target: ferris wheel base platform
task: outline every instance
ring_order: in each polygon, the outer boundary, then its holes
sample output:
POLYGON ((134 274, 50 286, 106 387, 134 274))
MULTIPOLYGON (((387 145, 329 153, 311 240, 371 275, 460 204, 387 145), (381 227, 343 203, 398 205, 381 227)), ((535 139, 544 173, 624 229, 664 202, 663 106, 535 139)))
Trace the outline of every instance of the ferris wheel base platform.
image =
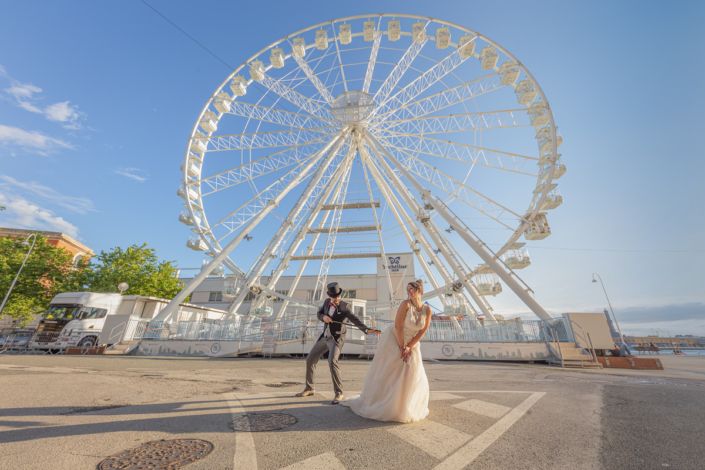
MULTIPOLYGON (((251 356, 272 357, 282 357, 307 354, 313 345, 313 341, 302 342, 300 340, 267 345, 262 342, 251 342, 220 340, 142 340, 132 354, 143 356, 223 357, 247 357, 251 356)), ((536 342, 453 342, 427 341, 420 343, 424 360, 508 361, 515 362, 547 362, 553 357, 546 343, 536 342)), ((344 348, 344 356, 369 358, 374 355, 374 349, 370 345, 360 341, 347 341, 344 348)))

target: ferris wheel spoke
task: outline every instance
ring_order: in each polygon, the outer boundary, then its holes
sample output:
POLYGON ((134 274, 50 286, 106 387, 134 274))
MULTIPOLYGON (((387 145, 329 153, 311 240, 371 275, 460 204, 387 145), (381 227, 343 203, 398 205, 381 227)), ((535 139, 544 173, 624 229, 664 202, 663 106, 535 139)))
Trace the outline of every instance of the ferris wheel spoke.
POLYGON ((302 161, 313 157, 315 149, 308 151, 304 151, 305 146, 297 146, 281 150, 264 157, 257 159, 201 179, 202 191, 203 197, 238 185, 289 167, 302 161), (211 188, 206 192, 205 187, 211 188))
MULTIPOLYGON (((316 208, 311 212, 307 223, 302 225, 296 237, 286 251, 286 255, 282 257, 279 263, 271 274, 267 288, 274 289, 278 281, 308 234, 312 233, 313 237, 305 251, 296 274, 289 288, 290 293, 295 292, 308 263, 308 257, 312 255, 319 240, 324 232, 324 228, 332 211, 325 211, 318 224, 318 229, 311 232, 311 230, 318 214, 326 201, 334 202, 338 197, 342 189, 342 185, 328 185, 325 194, 320 200, 316 208), (333 195, 329 189, 334 189, 333 195)), ((276 318, 280 318, 287 306, 289 301, 285 299, 276 318)))
POLYGON ((475 79, 467 81, 455 86, 411 102, 404 106, 397 109, 393 109, 385 114, 380 114, 374 117, 371 121, 372 126, 388 119, 408 119, 422 117, 453 106, 461 104, 467 101, 499 90, 505 87, 501 82, 500 76, 494 72, 475 79))
POLYGON ((502 216, 509 214, 522 223, 524 217, 467 184, 407 153, 393 148, 386 148, 387 151, 396 154, 399 163, 413 174, 455 198, 493 220, 513 232, 514 228, 502 220, 502 216), (476 201, 479 196, 480 200, 476 201))
POLYGON ((412 153, 418 155, 425 155, 430 157, 454 161, 458 161, 469 162, 472 166, 479 165, 483 167, 495 170, 528 176, 535 178, 538 177, 538 172, 525 170, 523 167, 527 164, 526 160, 503 156, 499 156, 485 151, 465 148, 459 150, 463 152, 462 156, 450 153, 444 154, 435 152, 431 150, 416 139, 407 138, 407 136, 395 139, 378 135, 375 136, 382 142, 397 149, 412 153))
MULTIPOLYGON (((402 204, 392 190, 393 182, 390 184, 369 155, 365 147, 360 148, 364 156, 364 163, 369 170, 388 205, 391 209, 403 231, 408 228, 414 236, 413 241, 421 245, 446 282, 448 283, 452 282, 452 277, 447 270, 443 262, 438 258, 437 253, 432 247, 426 236, 421 230, 414 218, 409 215, 402 204)), ((418 247, 412 247, 412 251, 418 251, 418 247)))
POLYGON ((326 191, 332 190, 331 179, 341 175, 343 169, 347 164, 355 150, 349 145, 348 155, 341 166, 331 164, 341 146, 338 146, 327 160, 328 165, 322 165, 313 177, 288 214, 284 221, 249 271, 247 277, 244 288, 229 308, 231 312, 236 311, 243 301, 254 280, 260 277, 270 262, 289 232, 298 228, 312 208, 326 191))
POLYGON ((266 74, 257 82, 269 91, 281 97, 287 101, 301 109, 310 115, 328 121, 332 121, 333 117, 327 110, 327 103, 311 99, 298 92, 281 81, 273 78, 266 74))
POLYGON ((283 110, 278 108, 244 102, 235 100, 227 114, 268 123, 277 124, 281 126, 302 129, 310 127, 317 127, 322 128, 328 126, 334 126, 333 122, 319 117, 315 117, 308 114, 304 114, 283 110))
MULTIPOLYGON (((412 41, 411 45, 407 48, 402 56, 374 95, 374 102, 379 103, 378 107, 386 103, 395 87, 403 76, 411 66, 413 62, 423 48, 427 41, 425 33, 422 41, 412 41)), ((431 21, 427 21, 424 30, 429 23, 431 21)), ((378 113, 374 110, 373 115, 378 113)))
POLYGON ((482 146, 430 137, 415 136, 415 137, 393 134, 379 136, 392 145, 400 144, 400 146, 416 149, 420 152, 441 155, 454 160, 463 161, 472 160, 474 154, 481 151, 485 154, 490 154, 496 156, 493 158, 514 158, 536 163, 540 160, 538 157, 482 146))
POLYGON ((286 224, 290 224, 294 229, 298 228, 306 217, 314 217, 329 194, 331 189, 340 184, 332 184, 332 180, 339 183, 341 175, 345 174, 344 167, 351 164, 355 148, 346 141, 347 148, 341 148, 340 155, 345 154, 346 156, 338 162, 326 169, 322 177, 317 182, 311 181, 306 189, 309 195, 303 202, 302 211, 297 215, 290 213, 286 218, 286 224))
POLYGON ((381 18, 380 16, 375 34, 374 40, 372 45, 364 79, 362 90, 364 93, 368 93, 371 83, 378 56, 380 46, 382 37, 382 33, 380 30, 381 18))
POLYGON ((323 84, 310 67, 304 58, 297 55, 293 55, 295 60, 299 67, 304 73, 308 79, 314 86, 318 91, 322 98, 329 104, 333 102, 333 97, 327 87, 323 84))
POLYGON ((459 48, 455 50, 389 98, 386 102, 378 106, 373 113, 372 117, 386 114, 392 111, 397 110, 405 106, 415 98, 421 95, 432 86, 444 77, 453 71, 468 59, 462 56, 459 48))
MULTIPOLYGON (((457 279, 459 279, 485 315, 494 320, 491 307, 481 296, 469 278, 469 274, 464 267, 457 253, 433 223, 430 216, 423 218, 420 222, 423 228, 429 235, 438 248, 446 262, 457 279)), ((389 154, 387 150, 377 145, 367 137, 366 139, 367 147, 375 150, 375 153, 379 156, 378 160, 383 172, 393 185, 397 189, 407 205, 421 218, 425 212, 410 192, 379 152, 384 153, 393 160, 393 156, 389 154)), ((386 184, 383 179, 381 184, 386 184)))
POLYGON ((336 36, 336 32, 334 22, 332 20, 330 24, 333 36, 333 44, 334 42, 337 57, 339 68, 340 73, 342 80, 343 87, 345 92, 349 91, 343 63, 340 51, 339 42, 336 36))
MULTIPOLYGON (((368 174, 368 169, 363 163, 363 172, 365 184, 373 214, 373 219, 382 258, 386 264, 387 257, 384 242, 384 236, 383 236, 381 223, 377 213, 377 210, 374 203, 374 198, 368 174)), ((394 290, 390 274, 388 269, 384 269, 386 278, 388 291, 390 296, 389 301, 393 303, 392 294, 394 290)), ((408 231, 404 233, 408 235, 408 231)))
POLYGON ((219 243, 220 242, 235 232, 262 210, 270 203, 283 187, 290 182, 294 180, 300 170, 305 162, 303 162, 269 185, 257 194, 216 222, 212 227, 215 228, 221 227, 225 229, 226 233, 218 238, 219 243))
MULTIPOLYGON (((336 207, 333 211, 332 220, 328 228, 325 244, 318 275, 314 289, 314 300, 320 301, 324 293, 332 257, 335 249, 338 231, 342 217, 342 205, 346 198, 350 180, 350 176, 352 168, 352 158, 350 158, 345 166, 344 177, 337 183, 342 186, 342 190, 338 194, 338 196, 334 203, 336 207)), ((354 157, 357 148, 353 145, 351 147, 351 157, 354 157)))
POLYGON ((209 152, 232 151, 262 149, 277 147, 302 146, 307 144, 320 143, 330 139, 331 135, 329 128, 311 128, 303 130, 289 130, 271 131, 255 133, 246 133, 227 135, 215 135, 207 138, 209 152))
POLYGON ((522 121, 522 117, 526 116, 525 109, 506 110, 443 115, 387 121, 383 123, 383 130, 395 132, 399 135, 425 135, 472 132, 485 129, 506 128, 522 128, 531 126, 529 120, 522 121))
MULTIPOLYGON (((384 198, 392 212, 408 243, 411 250, 415 255, 435 290, 439 288, 439 284, 434 275, 428 263, 424 257, 420 255, 419 243, 437 267, 439 274, 444 278, 446 283, 450 283, 452 279, 447 273, 442 263, 437 259, 436 255, 426 240, 424 235, 416 227, 413 221, 399 203, 394 194, 389 192, 386 187, 379 182, 381 178, 379 172, 369 158, 365 150, 361 148, 361 153, 363 157, 363 168, 367 178, 367 169, 372 176, 380 192, 384 198)), ((447 300, 444 295, 439 298, 444 305, 447 305, 447 300)), ((387 269, 386 271, 388 283, 392 283, 387 269)), ((380 245, 382 246, 382 235, 380 229, 380 245)), ((390 286, 390 293, 394 291, 390 286)))
POLYGON ((379 140, 385 142, 389 146, 419 155, 424 155, 435 158, 463 162, 469 162, 473 167, 478 164, 485 168, 527 176, 538 177, 538 173, 535 169, 537 160, 536 158, 468 144, 454 142, 449 140, 431 138, 418 135, 391 134, 387 135, 377 132, 372 134, 379 140), (531 165, 531 170, 527 169, 527 165, 531 165))
POLYGON ((235 210, 229 213, 218 221, 213 227, 222 227, 228 232, 217 240, 221 241, 236 231, 270 204, 276 197, 281 192, 293 181, 300 177, 302 169, 307 168, 313 159, 314 167, 316 162, 320 162, 323 156, 330 148, 332 143, 340 141, 342 136, 339 137, 330 142, 311 159, 305 160, 298 164, 260 192, 251 198, 235 210))

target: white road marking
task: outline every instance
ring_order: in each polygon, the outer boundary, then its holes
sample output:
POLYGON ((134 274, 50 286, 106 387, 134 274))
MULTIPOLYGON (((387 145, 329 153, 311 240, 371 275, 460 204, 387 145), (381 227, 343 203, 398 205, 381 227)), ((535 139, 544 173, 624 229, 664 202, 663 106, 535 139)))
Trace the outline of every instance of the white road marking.
POLYGON ((334 453, 329 452, 312 457, 304 460, 283 468, 280 470, 346 470, 346 468, 336 457, 334 453))
POLYGON ((442 459, 470 440, 472 436, 455 429, 430 420, 425 420, 417 423, 407 424, 391 427, 387 431, 438 459, 442 459))
POLYGON ((431 401, 442 400, 452 400, 464 398, 464 397, 447 392, 442 391, 434 392, 432 391, 430 395, 430 399, 431 401))
MULTIPOLYGON (((257 469, 257 455, 254 440, 252 433, 248 430, 243 432, 239 431, 235 432, 235 451, 233 457, 233 470, 250 470, 257 469)), ((228 393, 227 398, 228 404, 233 418, 237 415, 245 413, 245 409, 237 396, 233 393, 228 393)))
POLYGON ((493 403, 482 400, 474 399, 470 399, 470 400, 452 405, 455 408, 467 411, 484 416, 497 419, 506 414, 511 408, 506 406, 493 403))
MULTIPOLYGON (((452 470, 465 468, 470 464, 487 448, 522 417, 546 392, 539 392, 508 390, 452 390, 432 392, 432 399, 455 399, 464 397, 456 394, 498 393, 525 394, 531 395, 517 406, 509 411, 493 425, 475 438, 453 428, 429 420, 386 429, 410 444, 440 459, 452 452, 449 457, 434 468, 434 470, 452 470), (443 398, 433 398, 434 395, 443 398), (423 431, 424 427, 430 430, 423 431)), ((257 469, 257 461, 254 440, 250 432, 237 432, 236 437, 236 448, 233 458, 233 469, 257 469)), ((312 457, 287 467, 283 470, 345 470, 344 466, 331 452, 312 457)), ((237 395, 231 394, 228 401, 233 414, 239 414, 244 412, 240 399, 250 402, 260 397, 291 396, 291 392, 246 392, 237 395)), ((482 409, 486 410, 492 407, 496 408, 504 406, 479 400, 473 401, 483 403, 482 409)), ((333 393, 329 391, 315 393, 319 397, 332 398, 333 393)), ((291 402, 301 404, 310 398, 296 398, 291 402)), ((348 397, 358 392, 346 393, 348 397)))
POLYGON ((459 449, 453 454, 434 468, 434 470, 452 470, 465 468, 471 463, 488 447, 493 443, 516 422, 541 398, 545 395, 545 392, 535 392, 493 425, 474 439, 459 449))

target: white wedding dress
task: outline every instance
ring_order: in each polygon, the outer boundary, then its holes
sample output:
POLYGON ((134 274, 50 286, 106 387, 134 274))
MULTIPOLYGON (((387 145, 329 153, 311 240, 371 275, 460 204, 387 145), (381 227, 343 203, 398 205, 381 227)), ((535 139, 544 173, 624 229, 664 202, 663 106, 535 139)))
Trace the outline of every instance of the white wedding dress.
MULTIPOLYGON (((372 362, 365 377, 361 394, 341 403, 360 416, 380 421, 390 421, 406 423, 422 420, 428 416, 429 385, 422 361, 419 342, 413 348, 408 363, 402 361, 392 325, 382 333, 372 362)), ((403 331, 405 345, 425 325, 425 307, 421 313, 416 313, 411 303, 405 317, 403 331)))

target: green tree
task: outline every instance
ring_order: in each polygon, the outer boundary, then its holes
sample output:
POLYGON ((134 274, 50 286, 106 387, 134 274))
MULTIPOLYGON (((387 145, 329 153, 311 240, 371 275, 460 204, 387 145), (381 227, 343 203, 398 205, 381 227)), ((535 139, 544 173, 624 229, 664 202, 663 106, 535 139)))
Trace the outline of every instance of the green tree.
POLYGON ((142 245, 132 245, 124 249, 116 247, 107 252, 103 251, 91 261, 91 268, 88 277, 88 290, 95 292, 118 292, 117 285, 122 282, 126 282, 130 286, 125 294, 131 294, 170 298, 174 297, 182 287, 182 283, 177 277, 177 270, 172 261, 159 261, 154 250, 143 243, 142 245))
MULTIPOLYGON (((74 267, 71 254, 65 250, 48 244, 45 237, 37 236, 36 242, 27 262, 22 270, 1 315, 8 315, 19 320, 23 323, 31 319, 32 315, 45 309, 53 297, 59 292, 74 291, 82 290, 86 277, 86 262, 74 267)), ((0 238, 0 299, 5 296, 29 248, 22 239, 6 238, 0 238)))

